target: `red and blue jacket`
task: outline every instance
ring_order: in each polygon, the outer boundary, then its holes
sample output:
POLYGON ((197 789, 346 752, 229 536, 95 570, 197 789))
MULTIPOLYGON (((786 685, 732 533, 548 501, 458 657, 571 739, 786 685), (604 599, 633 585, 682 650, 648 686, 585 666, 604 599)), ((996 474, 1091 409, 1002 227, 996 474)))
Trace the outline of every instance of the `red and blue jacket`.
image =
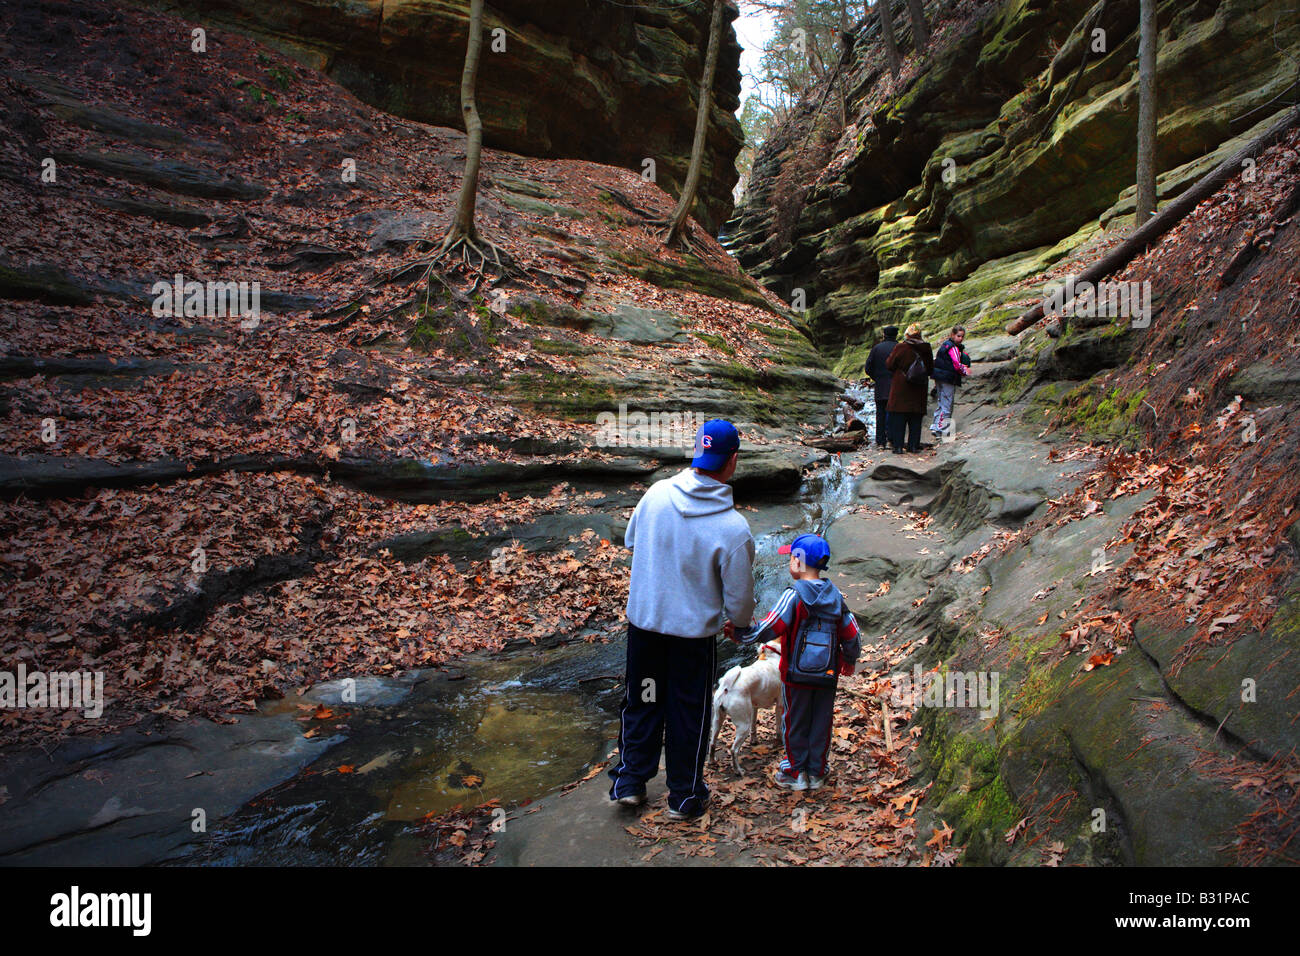
POLYGON ((781 648, 780 672, 782 681, 793 686, 802 686, 787 678, 787 664, 794 650, 793 642, 801 626, 811 615, 813 609, 823 616, 839 618, 839 626, 837 633, 839 655, 836 667, 841 674, 850 674, 860 652, 859 629, 853 614, 848 610, 842 595, 831 581, 823 578, 811 579, 798 579, 783 593, 769 613, 738 641, 747 644, 779 638, 781 648))

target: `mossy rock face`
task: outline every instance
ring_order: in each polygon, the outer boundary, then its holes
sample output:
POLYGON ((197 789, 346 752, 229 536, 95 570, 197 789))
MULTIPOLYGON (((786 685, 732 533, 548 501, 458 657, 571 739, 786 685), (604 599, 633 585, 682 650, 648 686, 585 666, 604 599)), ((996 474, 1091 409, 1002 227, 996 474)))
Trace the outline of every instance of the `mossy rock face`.
POLYGON ((595 423, 598 413, 618 407, 618 382, 598 379, 582 373, 562 373, 549 371, 532 372, 514 376, 505 384, 504 391, 513 403, 525 408, 534 408, 564 419, 595 423))
POLYGON ((953 827, 955 843, 968 846, 962 860, 966 863, 1001 865, 1008 861, 1009 852, 1004 836, 1024 814, 1001 780, 998 742, 989 729, 976 726, 976 722, 955 716, 953 711, 937 708, 922 707, 918 714, 925 742, 924 758, 933 772, 933 786, 928 802, 934 817, 953 827))
POLYGON ((566 303, 558 303, 534 296, 524 296, 513 301, 507 309, 507 314, 519 320, 533 325, 566 328, 585 331, 591 324, 591 316, 566 303))
POLYGON ((690 333, 696 338, 708 345, 715 350, 727 355, 735 355, 735 349, 728 344, 721 336, 709 333, 699 331, 690 333))
MULTIPOLYGON (((1222 865, 1231 861, 1232 830, 1253 811, 1253 801, 1221 782, 1190 769, 1205 751, 1197 746, 1213 732, 1175 705, 1154 711, 1147 701, 1158 700, 1163 686, 1159 676, 1138 650, 1121 655, 1112 665, 1074 678, 1058 699, 1036 718, 1047 732, 1065 735, 1074 756, 1092 780, 1113 797, 1112 815, 1118 811, 1129 840, 1135 865, 1222 865)), ((1073 668, 1078 665, 1072 661, 1060 666, 1073 668)))
POLYGON ((532 340, 532 348, 545 354, 566 356, 586 355, 594 353, 597 349, 580 343, 546 338, 537 338, 532 340))
MULTIPOLYGON (((1137 3, 1111 3, 1101 16, 1108 42, 1105 54, 1091 54, 1079 84, 1070 86, 1085 45, 1076 26, 1095 4, 1090 0, 1013 0, 999 5, 967 32, 933 50, 928 68, 875 108, 860 137, 839 145, 828 166, 837 171, 808 196, 787 242, 775 239, 772 213, 783 171, 797 156, 803 127, 779 138, 756 160, 745 202, 727 227, 738 258, 758 280, 774 290, 806 289, 811 304, 812 336, 842 375, 860 364, 860 345, 872 341, 883 324, 920 323, 930 337, 955 322, 965 323, 973 338, 997 332, 1037 294, 1022 284, 1097 238, 1102 224, 1122 215, 1133 187, 1137 3)), ((1165 5, 1158 48, 1162 103, 1157 163, 1163 197, 1173 197, 1248 133, 1239 118, 1249 116, 1258 130, 1276 119, 1285 89, 1295 82, 1294 65, 1275 51, 1300 45, 1300 22, 1288 14, 1285 0, 1241 0, 1227 17, 1215 4, 1165 5)), ((849 65, 848 85, 858 93, 872 86, 878 65, 860 42, 849 65)))
MULTIPOLYGON (((922 757, 931 788, 918 822, 918 833, 947 822, 967 864, 1042 864, 1048 846, 1061 843, 1061 862, 1068 865, 1225 865, 1235 860, 1237 831, 1260 806, 1258 795, 1234 786, 1241 778, 1215 769, 1236 762, 1241 773, 1249 773, 1252 761, 1291 751, 1297 744, 1285 703, 1300 683, 1300 668, 1290 663, 1290 630, 1300 630, 1300 589, 1292 587, 1267 635, 1246 636, 1227 648, 1214 648, 1175 674, 1169 663, 1189 635, 1147 622, 1109 662, 1084 671, 1087 653, 1067 652, 1061 633, 1080 601, 1107 585, 1092 572, 1097 547, 1118 567, 1131 552, 1132 545, 1111 546, 1117 531, 1156 494, 1152 489, 1108 501, 1099 513, 1042 531, 977 566, 974 572, 919 581, 903 598, 921 602, 910 624, 929 639, 917 662, 924 668, 998 678, 997 707, 980 710, 970 703, 924 701, 913 714, 921 729, 922 757), (1242 677, 1258 674, 1257 701, 1271 701, 1250 712, 1241 704, 1242 677), (1007 843, 1007 834, 1022 818, 1030 821, 1024 835, 1007 843)), ((966 532, 961 516, 974 510, 996 515, 1000 502, 1034 489, 1042 499, 1073 480, 1050 465, 1021 467, 1033 459, 1027 436, 1015 431, 972 439, 940 472, 942 484, 929 510, 937 528, 978 542, 979 530, 966 532)), ((904 592, 908 575, 897 576, 895 591, 904 592)))
POLYGON ((1126 393, 1117 388, 1108 389, 1087 382, 1062 397, 1058 422, 1067 427, 1075 428, 1092 438, 1133 444, 1140 440, 1135 420, 1147 393, 1146 388, 1126 393))
MULTIPOLYGON (((644 158, 655 157, 657 183, 669 194, 678 195, 688 171, 711 7, 707 4, 592 4, 583 0, 497 0, 486 7, 485 31, 504 30, 506 52, 493 54, 486 48, 477 86, 486 146, 529 156, 583 159, 641 171, 644 158)), ((279 46, 314 69, 320 69, 367 103, 416 121, 444 127, 463 128, 458 92, 470 4, 430 0, 399 0, 385 4, 327 1, 305 5, 264 3, 257 0, 184 1, 178 6, 201 24, 225 24, 279 46)), ((744 137, 735 113, 740 98, 739 44, 729 24, 724 28, 695 214, 706 229, 715 231, 731 212, 736 157, 744 137)), ((173 11, 178 4, 155 0, 152 5, 173 11)), ((274 73, 264 82, 276 85, 274 73)))
POLYGON ((1262 632, 1252 631, 1223 646, 1207 646, 1191 654, 1176 669, 1171 665, 1185 644, 1197 636, 1194 629, 1174 630, 1139 621, 1135 626, 1135 642, 1153 659, 1174 692, 1190 707, 1264 759, 1280 759, 1293 752, 1300 752, 1300 721, 1295 720, 1296 699, 1300 694, 1300 582, 1294 581, 1284 593, 1269 626, 1262 632))
POLYGON ((677 343, 683 341, 682 320, 671 312, 660 309, 648 309, 626 303, 619 303, 611 313, 586 313, 591 320, 587 331, 609 339, 644 345, 677 343))
POLYGON ((668 260, 651 260, 612 251, 611 258, 620 263, 629 274, 662 288, 699 293, 760 308, 775 313, 776 309, 745 279, 724 274, 706 266, 692 255, 686 256, 686 261, 681 263, 668 260))
POLYGON ((1125 320, 1121 323, 1101 328, 1090 328, 1074 334, 1073 329, 1059 340, 1051 354, 1050 375, 1054 378, 1073 380, 1087 379, 1100 372, 1123 365, 1131 354, 1136 341, 1135 331, 1125 320))

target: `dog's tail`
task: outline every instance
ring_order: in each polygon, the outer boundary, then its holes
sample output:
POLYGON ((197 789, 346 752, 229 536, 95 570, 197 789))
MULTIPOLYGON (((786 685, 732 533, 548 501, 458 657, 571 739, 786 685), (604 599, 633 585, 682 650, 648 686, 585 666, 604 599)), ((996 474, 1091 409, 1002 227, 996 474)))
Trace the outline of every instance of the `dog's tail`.
POLYGON ((727 696, 734 688, 742 669, 741 665, 735 665, 728 670, 720 680, 714 696, 715 702, 719 702, 727 696))

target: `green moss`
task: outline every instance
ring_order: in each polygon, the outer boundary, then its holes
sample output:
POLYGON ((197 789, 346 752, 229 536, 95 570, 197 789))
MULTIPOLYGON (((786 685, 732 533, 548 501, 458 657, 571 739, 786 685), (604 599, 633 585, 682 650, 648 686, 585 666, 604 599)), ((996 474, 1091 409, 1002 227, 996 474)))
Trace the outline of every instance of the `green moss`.
POLYGON ((495 333, 499 328, 495 315, 488 306, 484 298, 476 293, 473 300, 473 310, 478 319, 478 326, 483 335, 485 344, 493 348, 499 343, 495 333))
POLYGON ((246 78, 239 78, 233 83, 236 87, 244 90, 252 103, 260 104, 269 103, 275 105, 279 102, 274 95, 246 78))
POLYGON ((590 318, 582 315, 577 309, 569 305, 551 303, 539 298, 513 304, 508 310, 507 314, 523 322, 534 325, 585 330, 591 323, 590 318))
POLYGON ((591 420, 597 412, 610 409, 615 403, 616 394, 612 384, 599 382, 581 373, 562 373, 549 370, 538 373, 529 373, 510 378, 505 391, 516 404, 544 409, 558 416, 578 420, 591 420))
POLYGON ((275 66, 268 70, 268 74, 276 85, 283 91, 288 91, 294 78, 293 72, 285 67, 275 66))
POLYGON ((735 355, 735 350, 721 336, 704 332, 692 332, 693 336, 709 345, 716 350, 728 355, 735 355))
POLYGON ((834 374, 842 378, 857 378, 863 375, 866 361, 872 346, 871 342, 866 342, 846 348, 837 361, 833 369, 834 374))
POLYGON ((1062 407, 1057 419, 1058 424, 1079 429, 1090 436, 1113 439, 1131 439, 1136 437, 1135 417, 1147 393, 1146 387, 1129 393, 1115 386, 1108 391, 1090 382, 1081 385, 1064 396, 1062 407))
POLYGON ((927 743, 927 758, 934 773, 933 789, 929 801, 936 816, 954 828, 954 842, 979 846, 981 858, 966 861, 983 863, 999 861, 982 858, 989 847, 997 848, 1005 855, 1001 838, 1023 814, 1001 778, 998 746, 976 736, 984 731, 969 732, 957 728, 953 712, 942 708, 921 708, 920 715, 927 743))
POLYGON ((1038 714, 1057 699, 1070 678, 1070 668, 1062 667, 1044 657, 1042 653, 1059 643, 1059 636, 1054 631, 1039 635, 1027 635, 1018 642, 1018 654, 1024 666, 1023 675, 1017 675, 1015 689, 1008 701, 1010 709, 1019 722, 1038 714))
POLYGON ((1004 405, 1013 403, 1019 399, 1030 386, 1037 375, 1036 361, 1030 357, 1019 361, 1012 372, 1008 375, 1004 384, 998 395, 998 402, 1004 405))
POLYGON ((414 349, 427 352, 439 350, 458 356, 467 356, 498 344, 496 333, 498 326, 493 315, 481 298, 477 298, 473 310, 473 318, 466 314, 458 314, 445 295, 430 298, 427 303, 421 301, 416 311, 416 320, 407 337, 407 344, 414 349))

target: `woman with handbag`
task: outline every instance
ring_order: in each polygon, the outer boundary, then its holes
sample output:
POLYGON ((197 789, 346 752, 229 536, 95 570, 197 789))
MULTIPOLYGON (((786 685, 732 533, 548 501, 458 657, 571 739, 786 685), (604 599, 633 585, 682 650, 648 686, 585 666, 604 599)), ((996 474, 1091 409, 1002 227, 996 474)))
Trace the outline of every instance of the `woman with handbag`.
POLYGON ((905 338, 891 352, 885 364, 892 374, 888 410, 888 426, 892 450, 897 454, 919 451, 922 422, 927 406, 927 390, 934 367, 933 351, 930 345, 922 339, 920 327, 914 323, 906 329, 905 338))

